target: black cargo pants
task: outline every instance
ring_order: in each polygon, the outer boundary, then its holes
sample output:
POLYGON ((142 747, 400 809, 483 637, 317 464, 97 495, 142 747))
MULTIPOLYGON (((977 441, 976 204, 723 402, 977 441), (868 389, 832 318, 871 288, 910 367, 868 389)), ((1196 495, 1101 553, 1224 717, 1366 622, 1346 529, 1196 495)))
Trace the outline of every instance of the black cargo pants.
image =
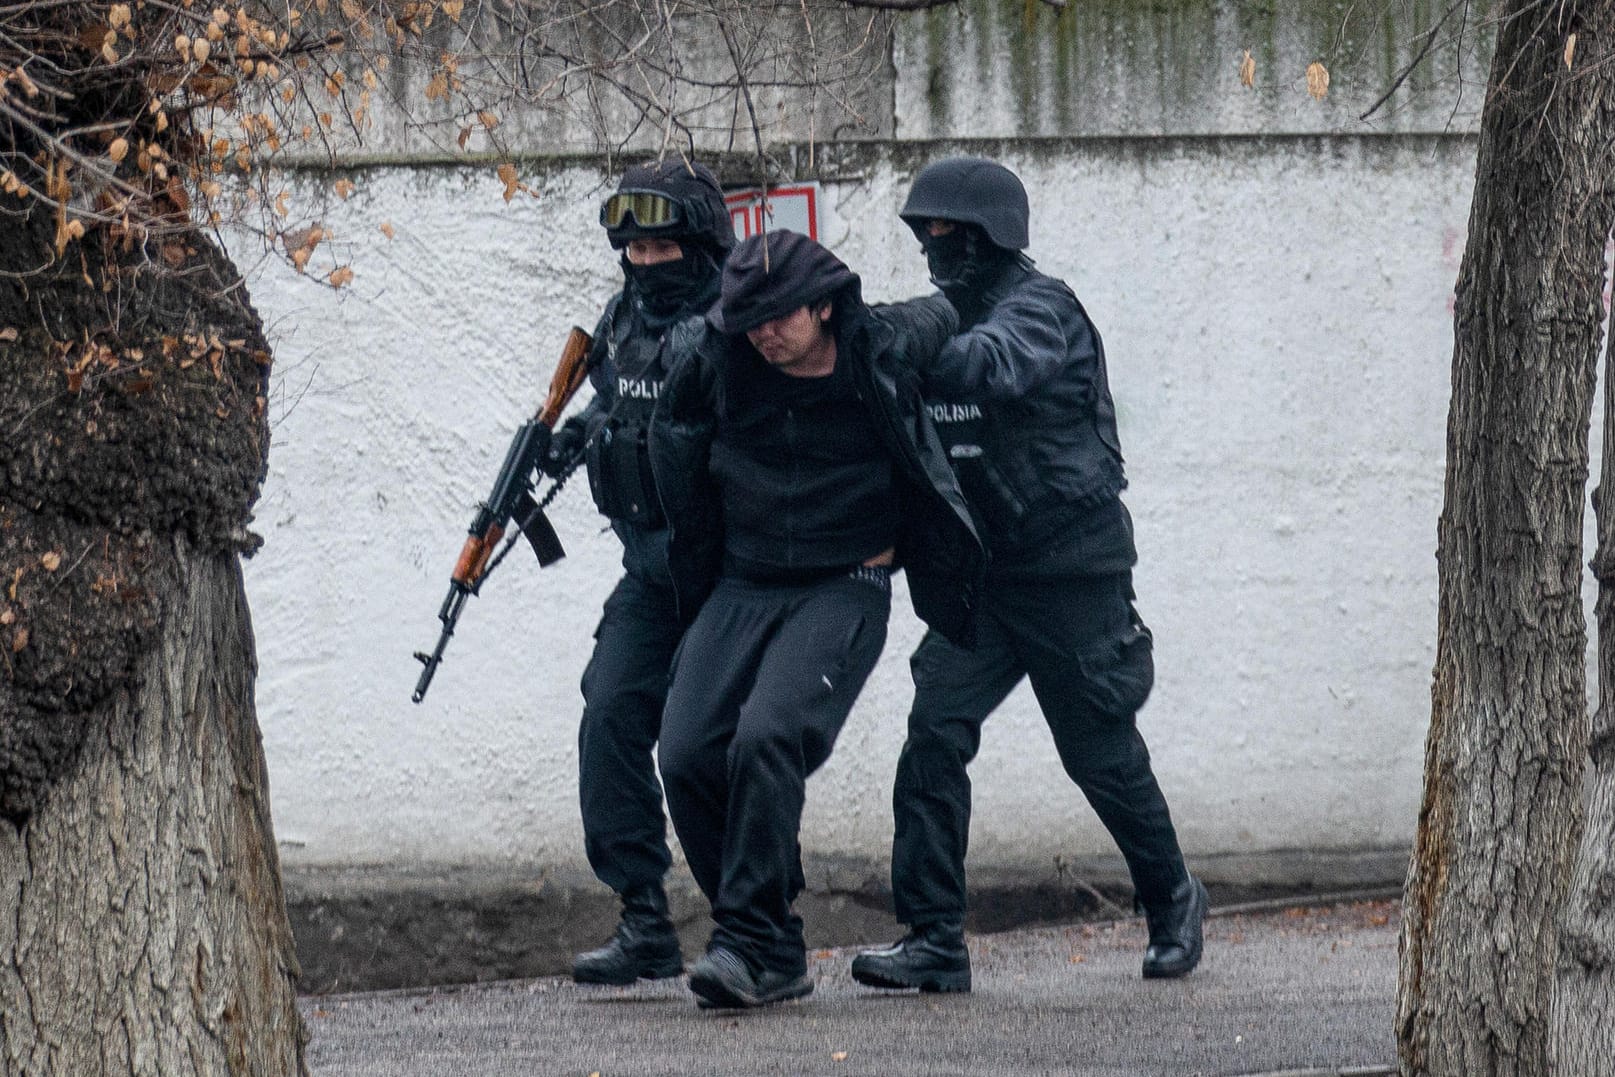
POLYGON ((580 801, 587 859, 601 881, 619 893, 662 881, 671 863, 654 751, 659 736, 671 662, 683 630, 670 588, 654 585, 628 573, 608 598, 595 637, 597 644, 580 683, 586 704, 579 732, 580 801))
POLYGON ((910 661, 917 690, 895 779, 892 878, 897 919, 910 925, 963 920, 966 907, 965 865, 971 808, 971 784, 966 768, 978 750, 982 724, 1024 676, 1029 678, 1066 772, 1082 791, 1123 853, 1141 902, 1160 908, 1187 874, 1167 805, 1150 766, 1150 756, 1134 720, 1153 683, 1151 640, 1134 613, 1130 572, 1110 576, 991 582, 981 596, 976 650, 962 650, 933 631, 926 635, 910 661))
POLYGON ((715 927, 711 944, 737 951, 756 968, 796 973, 806 971, 802 923, 790 907, 803 886, 798 840, 807 777, 824 763, 884 644, 890 607, 889 585, 840 577, 801 586, 761 585, 733 579, 722 580, 687 633, 675 662, 659 750, 671 818, 695 879, 711 903, 715 927))

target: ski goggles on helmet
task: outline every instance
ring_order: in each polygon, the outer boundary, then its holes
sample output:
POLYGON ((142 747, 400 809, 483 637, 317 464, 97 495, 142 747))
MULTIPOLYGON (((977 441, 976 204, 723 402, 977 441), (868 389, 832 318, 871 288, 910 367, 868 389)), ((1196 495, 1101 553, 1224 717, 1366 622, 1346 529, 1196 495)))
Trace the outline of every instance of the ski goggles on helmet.
POLYGON ((641 190, 622 190, 608 197, 601 205, 600 222, 607 229, 620 229, 631 220, 633 225, 642 231, 671 231, 685 224, 685 213, 681 203, 660 192, 641 190))

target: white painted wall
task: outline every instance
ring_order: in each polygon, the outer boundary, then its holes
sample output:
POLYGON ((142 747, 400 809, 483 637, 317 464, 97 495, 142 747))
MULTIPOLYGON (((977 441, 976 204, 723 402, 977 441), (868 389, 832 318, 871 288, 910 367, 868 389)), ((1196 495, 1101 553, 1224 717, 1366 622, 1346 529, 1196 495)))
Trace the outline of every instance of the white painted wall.
MULTIPOLYGON (((1142 611, 1157 633, 1159 681, 1141 721, 1189 855, 1377 847, 1409 842, 1414 826, 1435 628, 1435 560, 1451 345, 1450 296, 1464 237, 1475 144, 1460 137, 1048 141, 976 145, 1019 171, 1032 194, 1032 256, 1076 288, 1106 339, 1142 560, 1136 576, 1142 611)), ((566 327, 592 324, 619 274, 594 217, 603 177, 584 164, 536 175, 539 197, 505 203, 489 170, 387 168, 358 175, 359 192, 326 215, 358 277, 341 295, 272 261, 250 274, 251 293, 277 340, 270 471, 256 525, 268 542, 247 569, 262 662, 258 698, 284 855, 290 865, 493 863, 584 868, 576 799, 577 684, 619 555, 578 478, 552 512, 570 556, 544 572, 519 550, 469 606, 425 705, 411 706, 415 651, 435 640, 437 611, 474 502, 485 493, 517 422, 538 405, 566 327)), ((1016 869, 1110 851, 1110 843, 1060 769, 1030 693, 1018 693, 988 725, 977 764, 973 863, 1016 869)), ((905 662, 921 631, 902 596, 888 646, 830 762, 811 784, 802 843, 812 853, 885 862, 891 780, 911 691, 905 662)), ((849 149, 824 185, 825 241, 863 275, 870 298, 899 298, 925 290, 923 259, 895 213, 916 168, 958 146, 880 143, 849 149)), ((293 204, 311 204, 332 177, 302 174, 293 204)))

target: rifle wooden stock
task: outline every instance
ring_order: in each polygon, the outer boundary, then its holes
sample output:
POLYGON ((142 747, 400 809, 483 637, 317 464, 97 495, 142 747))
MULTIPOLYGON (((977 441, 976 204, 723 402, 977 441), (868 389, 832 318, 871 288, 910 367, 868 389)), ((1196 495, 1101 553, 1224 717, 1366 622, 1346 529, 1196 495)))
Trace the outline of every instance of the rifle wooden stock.
POLYGON ((580 327, 574 326, 570 332, 564 346, 544 404, 536 416, 540 422, 553 429, 566 405, 581 386, 587 374, 587 359, 593 342, 591 336, 580 327))

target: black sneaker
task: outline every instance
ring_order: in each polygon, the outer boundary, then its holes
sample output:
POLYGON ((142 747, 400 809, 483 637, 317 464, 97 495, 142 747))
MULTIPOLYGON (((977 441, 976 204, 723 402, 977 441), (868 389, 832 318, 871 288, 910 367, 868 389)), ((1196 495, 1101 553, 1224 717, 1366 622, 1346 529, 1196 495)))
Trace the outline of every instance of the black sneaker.
POLYGON ((923 992, 968 992, 972 989, 969 953, 964 941, 962 928, 956 925, 935 924, 918 927, 890 947, 863 951, 854 958, 851 968, 853 979, 867 986, 889 989, 917 988, 923 992))
POLYGON ((658 901, 637 894, 626 898, 621 920, 612 938, 603 947, 578 955, 573 961, 574 982, 588 984, 625 985, 640 979, 657 979, 677 976, 683 972, 683 959, 678 937, 667 912, 665 900, 658 901))
POLYGON ((1145 913, 1150 933, 1150 941, 1143 960, 1142 972, 1143 978, 1177 978, 1188 974, 1199 964, 1203 949, 1203 922, 1209 909, 1209 897, 1203 884, 1192 875, 1172 892, 1170 906, 1157 911, 1146 908, 1145 913))
POLYGON ((811 993, 814 985, 805 973, 764 970, 755 973, 748 962, 738 953, 723 947, 714 947, 690 968, 689 985, 702 1009, 731 1009, 754 1008, 803 997, 811 993))

